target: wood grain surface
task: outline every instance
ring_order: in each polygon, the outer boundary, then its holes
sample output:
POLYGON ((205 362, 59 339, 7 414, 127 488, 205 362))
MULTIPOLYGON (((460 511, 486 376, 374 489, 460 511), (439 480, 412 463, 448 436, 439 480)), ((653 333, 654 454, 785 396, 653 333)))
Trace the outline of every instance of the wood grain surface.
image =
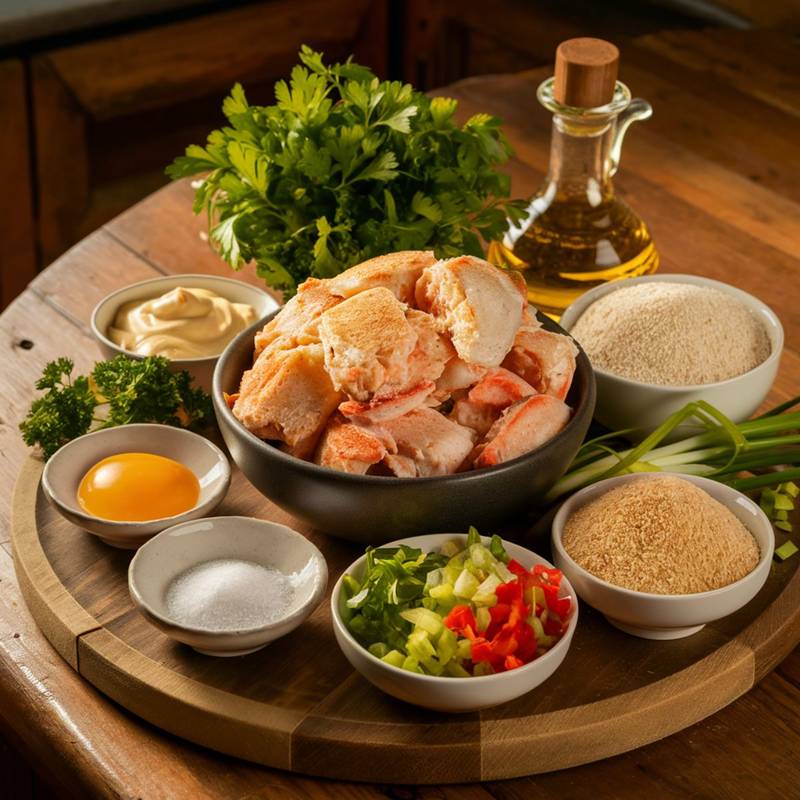
MULTIPOLYGON (((42 274, 0 318, 0 335, 5 354, 0 411, 0 474, 7 489, 0 498, 0 715, 10 736, 68 795, 118 797, 365 798, 407 795, 390 787, 314 780, 229 759, 161 733, 101 697, 56 654, 36 626, 23 602, 12 567, 8 540, 11 486, 26 455, 15 428, 31 398, 34 379, 47 359, 67 353, 83 368, 100 355, 87 332, 88 310, 108 290, 160 272, 202 271, 227 273, 199 236, 201 222, 190 217, 190 188, 178 184, 144 201, 80 244, 42 274)), ((800 209, 799 110, 793 91, 800 54, 797 41, 784 32, 770 35, 714 32, 707 52, 671 33, 668 46, 657 36, 623 52, 621 79, 654 104, 655 116, 630 132, 616 184, 620 192, 649 223, 662 257, 662 270, 710 275, 753 292, 771 305, 785 322, 787 346, 771 401, 791 396, 800 384, 800 289, 800 260, 796 255, 800 209), (727 71, 712 54, 731 37, 727 71), (760 80, 739 80, 743 72, 760 80)), ((756 648, 752 670, 760 685, 705 721, 651 745, 595 764, 527 778, 466 786, 421 788, 408 797, 440 798, 600 797, 794 797, 800 784, 800 653, 794 651, 778 666, 767 648, 756 648)), ((546 168, 550 119, 536 104, 534 91, 541 74, 471 79, 446 90, 461 100, 461 114, 487 110, 502 117, 518 155, 510 166, 515 196, 535 190, 546 168)), ((767 610, 758 641, 785 635, 786 618, 767 610)), ((309 729, 306 758, 325 758, 309 729)))
MULTIPOLYGON (((174 642, 147 622, 132 604, 126 582, 131 552, 109 548, 62 518, 48 503, 39 486, 41 460, 30 456, 22 465, 14 495, 11 537, 18 578, 29 609, 54 647, 87 680, 124 707, 165 730, 221 752, 295 772, 342 779, 415 784, 499 779, 565 768, 611 756, 667 736, 714 713, 749 690, 756 679, 757 652, 765 663, 779 663, 800 639, 800 577, 796 561, 773 565, 766 587, 747 608, 685 640, 659 643, 636 639, 613 628, 600 615, 584 605, 573 643, 556 679, 512 703, 478 713, 451 716, 417 709, 385 696, 357 674, 338 650, 332 631, 328 601, 323 602, 301 628, 281 640, 281 644, 240 659, 210 659, 174 642)), ((219 514, 248 515, 291 524, 315 542, 328 560, 331 586, 361 548, 312 531, 260 496, 237 470, 219 514)), ((549 556, 547 539, 533 543, 538 551, 549 556)))

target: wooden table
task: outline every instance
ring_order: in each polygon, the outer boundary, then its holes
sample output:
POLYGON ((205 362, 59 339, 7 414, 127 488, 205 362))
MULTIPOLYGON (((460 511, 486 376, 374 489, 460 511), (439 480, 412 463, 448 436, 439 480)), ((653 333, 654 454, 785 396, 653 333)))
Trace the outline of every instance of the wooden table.
MULTIPOLYGON (((518 798, 623 797, 797 797, 800 773, 800 648, 787 658, 752 691, 721 712, 682 733, 614 759, 558 773, 484 785, 411 789, 318 781, 242 763, 181 742, 131 717, 98 694, 58 657, 35 626, 18 592, 8 541, 10 491, 25 452, 16 427, 31 401, 33 384, 44 362, 60 354, 73 357, 79 369, 87 369, 100 355, 86 324, 95 301, 114 288, 163 273, 188 271, 226 274, 228 270, 201 241, 202 222, 190 216, 191 189, 180 183, 155 194, 90 236, 50 267, 0 317, 0 337, 5 355, 0 383, 0 467, 4 487, 0 501, 0 707, 4 733, 64 794, 85 797, 297 798, 318 797, 518 798)), ((770 402, 786 399, 800 388, 800 256, 800 90, 796 79, 800 48, 789 36, 776 33, 714 32, 650 36, 625 49, 622 77, 634 91, 653 102, 655 117, 630 132, 616 186, 651 226, 665 270, 712 276, 754 292, 777 311, 786 326, 787 346, 770 402)), ((536 104, 534 90, 544 73, 469 79, 446 90, 460 99, 464 116, 479 110, 500 114, 518 155, 510 166, 515 196, 533 192, 546 170, 550 117, 536 104)), ((14 797, 29 796, 27 787, 10 787, 14 797)))

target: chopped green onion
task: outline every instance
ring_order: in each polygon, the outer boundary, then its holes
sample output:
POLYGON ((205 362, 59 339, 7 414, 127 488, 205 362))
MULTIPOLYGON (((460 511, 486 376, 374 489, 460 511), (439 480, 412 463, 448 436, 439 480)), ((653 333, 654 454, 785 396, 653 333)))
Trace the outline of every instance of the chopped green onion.
POLYGON ((774 552, 775 556, 782 561, 784 561, 798 552, 798 548, 791 540, 787 540, 784 544, 777 548, 774 552))

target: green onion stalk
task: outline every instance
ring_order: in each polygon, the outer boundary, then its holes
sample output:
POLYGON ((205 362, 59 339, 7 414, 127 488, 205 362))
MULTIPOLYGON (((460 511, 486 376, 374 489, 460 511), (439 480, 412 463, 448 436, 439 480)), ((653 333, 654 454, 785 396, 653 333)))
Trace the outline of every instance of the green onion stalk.
POLYGON ((619 475, 642 472, 666 472, 707 477, 742 491, 761 489, 800 479, 800 411, 794 409, 800 402, 797 396, 760 416, 737 425, 715 407, 702 400, 691 402, 665 420, 660 426, 637 445, 627 449, 617 450, 611 445, 631 430, 619 431, 594 438, 584 443, 578 452, 568 472, 552 488, 544 499, 547 504, 600 480, 619 475), (679 426, 692 421, 701 432, 667 444, 660 444, 673 434, 679 426))

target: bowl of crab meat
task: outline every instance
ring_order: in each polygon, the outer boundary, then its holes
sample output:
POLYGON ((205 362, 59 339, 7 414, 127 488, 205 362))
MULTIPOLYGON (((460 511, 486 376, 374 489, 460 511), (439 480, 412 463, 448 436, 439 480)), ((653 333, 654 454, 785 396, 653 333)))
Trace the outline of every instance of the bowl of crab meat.
POLYGON ((233 459, 257 489, 279 506, 323 531, 364 543, 378 543, 413 533, 465 529, 471 524, 488 527, 510 520, 522 522, 548 488, 566 471, 587 432, 595 402, 594 377, 586 355, 558 325, 529 306, 520 276, 472 256, 438 260, 429 252, 407 251, 374 258, 329 279, 308 279, 282 308, 240 334, 221 355, 214 376, 213 396, 218 422, 233 459))

